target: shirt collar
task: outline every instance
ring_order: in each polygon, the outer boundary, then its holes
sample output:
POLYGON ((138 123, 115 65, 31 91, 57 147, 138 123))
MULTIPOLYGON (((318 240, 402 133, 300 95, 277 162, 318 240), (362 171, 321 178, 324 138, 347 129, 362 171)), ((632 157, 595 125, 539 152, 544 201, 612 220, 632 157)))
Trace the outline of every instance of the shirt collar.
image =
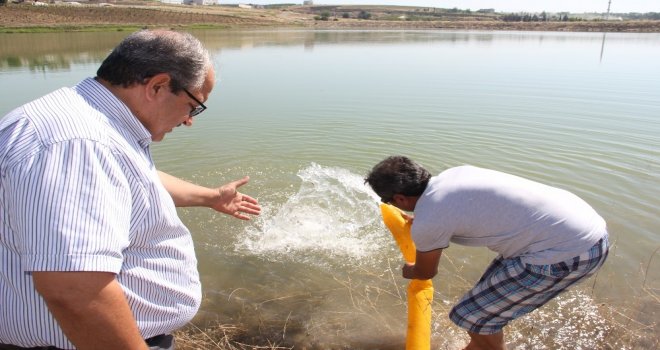
POLYGON ((127 136, 132 138, 144 148, 148 147, 152 143, 151 135, 148 131, 126 105, 104 86, 93 78, 87 78, 76 85, 73 89, 77 92, 96 109, 108 117, 111 122, 116 123, 122 128, 119 131, 127 136))

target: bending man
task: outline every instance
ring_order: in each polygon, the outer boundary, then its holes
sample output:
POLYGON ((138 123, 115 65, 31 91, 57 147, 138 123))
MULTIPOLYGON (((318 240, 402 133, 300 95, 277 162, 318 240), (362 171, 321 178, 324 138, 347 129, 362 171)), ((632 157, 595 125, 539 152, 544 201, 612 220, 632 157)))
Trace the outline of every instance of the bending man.
POLYGON ((595 273, 605 261, 608 251, 608 237, 605 221, 585 202, 570 192, 497 171, 468 166, 451 168, 433 177, 427 170, 408 158, 394 155, 378 163, 367 176, 366 181, 384 202, 414 213, 411 233, 417 249, 415 265, 403 265, 403 277, 410 279, 432 279, 436 274, 442 251, 448 247, 450 242, 468 246, 483 246, 499 253, 474 287, 463 296, 451 311, 449 317, 458 326, 467 330, 471 340, 465 349, 505 349, 503 329, 509 322, 538 308, 572 285, 595 273))

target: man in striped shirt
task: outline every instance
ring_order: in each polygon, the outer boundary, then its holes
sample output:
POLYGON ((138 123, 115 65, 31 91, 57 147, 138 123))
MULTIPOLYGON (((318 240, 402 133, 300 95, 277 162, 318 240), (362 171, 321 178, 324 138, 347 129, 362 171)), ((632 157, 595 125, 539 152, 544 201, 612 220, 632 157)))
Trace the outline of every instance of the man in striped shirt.
POLYGON ((175 206, 204 206, 245 220, 261 211, 255 199, 236 190, 249 181, 247 177, 216 188, 200 187, 156 170, 149 149, 150 142, 161 140, 178 125, 192 125, 192 118, 206 109, 204 104, 214 85, 214 70, 208 53, 197 39, 188 34, 162 30, 144 30, 132 34, 122 41, 103 62, 95 78, 86 79, 73 88, 64 88, 19 107, 0 120, 0 349, 40 348, 49 349, 173 349, 173 340, 169 334, 192 319, 200 305, 201 289, 191 235, 177 215, 175 206))

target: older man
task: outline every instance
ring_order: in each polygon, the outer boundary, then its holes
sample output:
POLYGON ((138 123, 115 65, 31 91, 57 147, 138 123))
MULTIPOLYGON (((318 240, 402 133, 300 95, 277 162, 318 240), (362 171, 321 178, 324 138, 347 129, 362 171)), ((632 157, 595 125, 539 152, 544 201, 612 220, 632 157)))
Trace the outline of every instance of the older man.
POLYGON ((248 181, 247 177, 214 189, 197 186, 156 170, 149 149, 151 142, 160 140, 177 125, 192 125, 193 117, 204 111, 206 101, 214 85, 214 70, 208 53, 197 39, 188 34, 162 30, 135 32, 123 40, 102 63, 95 78, 86 79, 73 88, 64 88, 19 107, 0 120, 0 298, 0 349, 40 348, 117 349, 173 349, 173 338, 168 334, 190 321, 200 306, 201 290, 191 235, 177 216, 175 206, 205 206, 243 220, 261 212, 257 200, 236 190, 248 181))
POLYGON ((605 221, 585 202, 570 192, 509 174, 471 166, 461 166, 448 169, 435 176, 407 157, 392 155, 374 166, 365 180, 384 201, 406 211, 414 212, 411 234, 417 250, 415 264, 403 265, 403 277, 411 279, 431 279, 436 275, 440 257, 451 242, 462 245, 487 247, 499 254, 473 288, 466 293, 450 313, 450 319, 468 332, 471 338, 466 350, 490 350, 505 349, 503 328, 512 320, 520 317, 543 305, 567 288, 593 274, 602 266, 608 254, 608 235, 605 221))

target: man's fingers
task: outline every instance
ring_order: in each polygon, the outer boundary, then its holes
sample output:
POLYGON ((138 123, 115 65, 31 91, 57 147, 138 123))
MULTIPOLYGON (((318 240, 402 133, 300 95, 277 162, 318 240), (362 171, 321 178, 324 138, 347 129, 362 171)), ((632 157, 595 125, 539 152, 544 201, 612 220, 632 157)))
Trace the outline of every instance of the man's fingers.
POLYGON ((258 201, 254 198, 244 194, 242 194, 242 200, 245 202, 253 204, 258 204, 258 201))
POLYGON ((246 176, 241 179, 232 182, 232 184, 237 188, 242 186, 249 182, 249 176, 246 176))
POLYGON ((250 214, 259 214, 260 212, 260 208, 261 207, 249 205, 251 206, 245 205, 247 206, 242 207, 241 210, 243 212, 250 214))

